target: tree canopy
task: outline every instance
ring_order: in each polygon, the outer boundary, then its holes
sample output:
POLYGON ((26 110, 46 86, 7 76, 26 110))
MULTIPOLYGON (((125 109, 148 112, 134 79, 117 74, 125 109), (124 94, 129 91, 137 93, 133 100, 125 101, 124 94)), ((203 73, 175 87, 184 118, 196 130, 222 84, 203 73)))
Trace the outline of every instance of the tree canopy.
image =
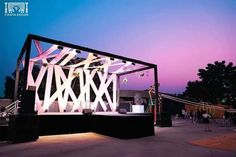
POLYGON ((225 61, 218 62, 220 61, 217 61, 213 63, 215 64, 208 64, 206 68, 204 69, 199 69, 198 73, 199 79, 200 80, 193 81, 189 81, 187 85, 186 90, 184 93, 184 96, 192 100, 199 101, 204 101, 214 103, 214 104, 219 103, 228 105, 232 105, 236 108, 236 66, 234 66, 232 62, 228 63, 227 65, 225 61))

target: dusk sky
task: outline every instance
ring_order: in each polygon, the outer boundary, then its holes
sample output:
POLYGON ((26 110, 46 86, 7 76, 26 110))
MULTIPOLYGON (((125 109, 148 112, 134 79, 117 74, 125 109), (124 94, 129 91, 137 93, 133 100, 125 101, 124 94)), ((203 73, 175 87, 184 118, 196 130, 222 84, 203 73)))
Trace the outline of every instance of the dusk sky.
MULTIPOLYGON (((158 76, 160 84, 160 92, 181 93, 184 91, 188 81, 192 81, 198 79, 197 74, 199 68, 204 68, 208 63, 212 63, 217 60, 220 61, 233 62, 236 66, 236 0, 72 0, 68 1, 38 0, 33 0, 29 1, 29 16, 21 17, 16 17, 4 16, 4 3, 9 1, 3 0, 1 6, 0 19, 1 23, 0 28, 1 59, 0 64, 0 96, 3 96, 5 76, 10 74, 14 71, 17 58, 26 37, 28 33, 35 34, 100 50, 156 64, 158 65, 158 76)), ((9 0, 12 2, 17 0, 9 0)))

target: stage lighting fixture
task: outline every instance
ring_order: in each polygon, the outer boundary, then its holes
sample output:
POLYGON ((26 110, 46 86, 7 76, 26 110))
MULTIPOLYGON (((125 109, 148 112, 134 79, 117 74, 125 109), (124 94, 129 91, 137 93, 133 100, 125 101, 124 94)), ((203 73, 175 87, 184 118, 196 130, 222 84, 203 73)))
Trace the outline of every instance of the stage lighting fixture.
POLYGON ((110 60, 114 60, 113 56, 112 58, 111 56, 110 60))
POLYGON ((93 54, 93 56, 98 57, 98 55, 97 54, 93 54))
POLYGON ((144 73, 140 73, 142 74, 139 74, 139 78, 140 78, 144 77, 144 73))
POLYGON ((76 77, 79 77, 79 73, 74 73, 72 74, 76 77))
POLYGON ((127 112, 128 111, 124 108, 120 108, 119 110, 118 108, 118 113, 121 114, 126 114, 127 112))
POLYGON ((92 110, 90 109, 83 109, 82 114, 85 115, 92 115, 92 110))
POLYGON ((126 63, 126 61, 124 60, 121 61, 124 63, 126 63))
POLYGON ((48 65, 45 63, 43 63, 42 66, 46 67, 48 65))
POLYGON ((57 49, 58 48, 59 49, 63 49, 63 46, 58 45, 57 49))
POLYGON ((81 51, 77 49, 76 50, 77 53, 81 53, 81 51))
POLYGON ((132 65, 135 65, 134 61, 133 63, 132 61, 132 65))
POLYGON ((122 81, 122 83, 127 83, 128 81, 127 77, 125 77, 122 81))

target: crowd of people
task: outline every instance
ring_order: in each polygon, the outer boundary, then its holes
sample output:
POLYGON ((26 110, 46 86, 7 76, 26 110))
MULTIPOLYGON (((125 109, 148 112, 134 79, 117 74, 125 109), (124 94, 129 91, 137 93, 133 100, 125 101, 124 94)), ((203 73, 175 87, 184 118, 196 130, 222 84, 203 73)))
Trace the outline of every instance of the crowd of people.
POLYGON ((211 132, 210 125, 210 121, 211 115, 205 110, 201 110, 197 109, 196 112, 192 111, 188 112, 187 113, 185 109, 182 109, 182 111, 181 115, 176 114, 175 119, 183 118, 184 119, 191 119, 192 123, 195 124, 199 123, 204 124, 204 131, 209 132, 211 132))

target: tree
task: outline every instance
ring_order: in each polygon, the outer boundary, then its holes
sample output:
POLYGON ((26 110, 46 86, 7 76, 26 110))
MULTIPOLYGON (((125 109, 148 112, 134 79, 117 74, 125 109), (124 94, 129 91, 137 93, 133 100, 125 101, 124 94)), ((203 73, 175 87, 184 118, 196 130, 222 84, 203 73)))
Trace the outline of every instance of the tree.
POLYGON ((228 105, 234 105, 236 108, 236 66, 233 66, 233 63, 226 64, 224 60, 220 62, 217 61, 213 63, 215 64, 208 64, 206 68, 204 69, 199 69, 198 75, 200 80, 196 81, 192 81, 188 82, 184 96, 196 101, 206 101, 214 103, 220 103, 228 105))
MULTIPOLYGON (((5 93, 4 97, 6 98, 10 98, 13 99, 14 95, 15 80, 16 72, 15 70, 10 76, 6 76, 5 78, 5 82, 4 87, 5 85, 4 95, 5 93)), ((24 74, 24 70, 22 70, 24 69, 20 70, 19 74, 18 91, 18 96, 16 97, 20 98, 21 93, 22 95, 23 89, 23 85, 24 81, 23 78, 24 74)), ((38 74, 40 69, 39 68, 38 66, 34 66, 33 69, 33 75, 32 73, 34 80, 38 74)))
POLYGON ((5 91, 4 89, 5 98, 11 98, 12 100, 13 96, 14 90, 15 79, 14 81, 13 77, 9 76, 6 76, 5 81, 5 91))

